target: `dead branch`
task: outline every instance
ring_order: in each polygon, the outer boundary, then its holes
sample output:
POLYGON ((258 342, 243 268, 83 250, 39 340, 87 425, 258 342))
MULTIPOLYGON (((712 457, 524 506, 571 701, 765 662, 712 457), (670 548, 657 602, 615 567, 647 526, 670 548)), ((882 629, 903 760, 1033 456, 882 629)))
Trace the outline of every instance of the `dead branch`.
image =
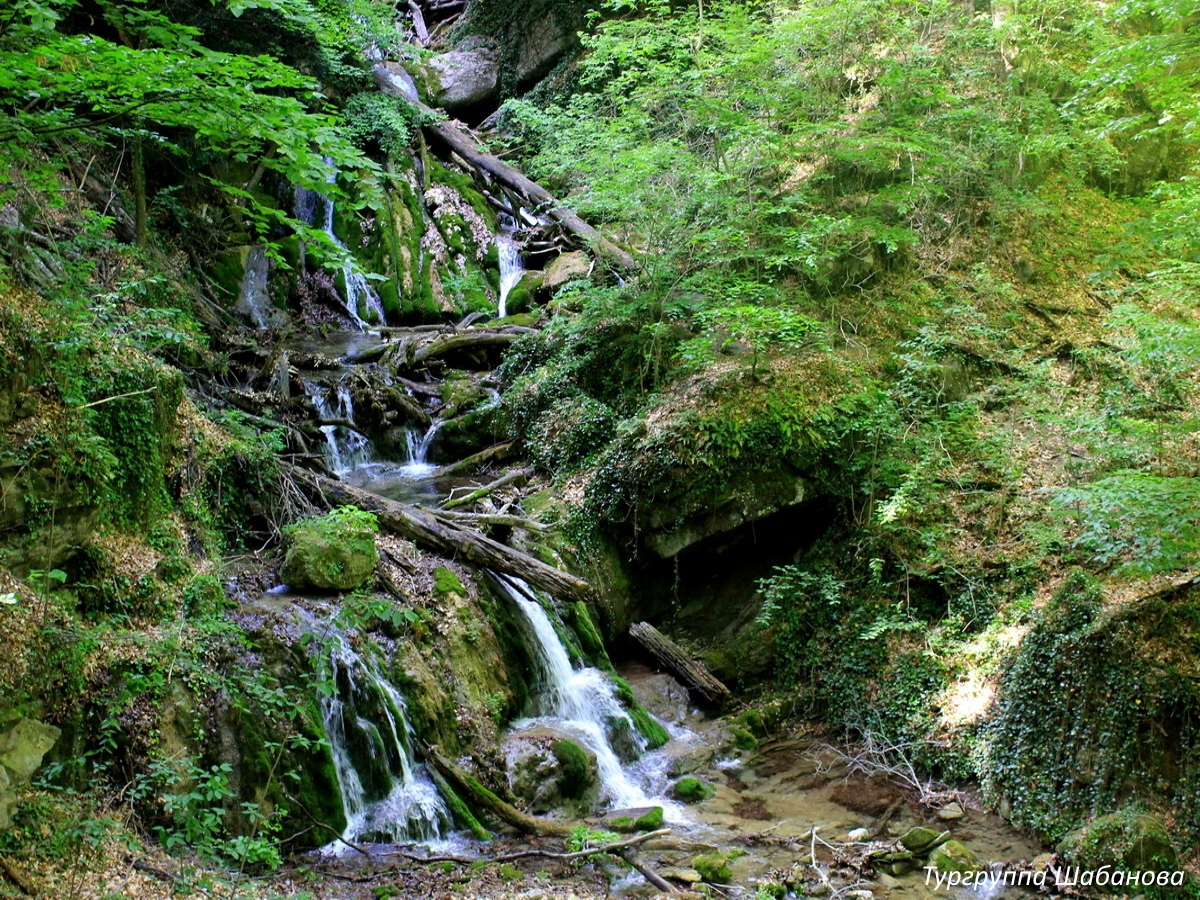
POLYGON ((522 468, 510 472, 487 485, 477 488, 465 496, 455 499, 449 499, 441 506, 445 510, 451 510, 483 498, 502 487, 515 482, 526 480, 533 474, 532 468, 522 468))

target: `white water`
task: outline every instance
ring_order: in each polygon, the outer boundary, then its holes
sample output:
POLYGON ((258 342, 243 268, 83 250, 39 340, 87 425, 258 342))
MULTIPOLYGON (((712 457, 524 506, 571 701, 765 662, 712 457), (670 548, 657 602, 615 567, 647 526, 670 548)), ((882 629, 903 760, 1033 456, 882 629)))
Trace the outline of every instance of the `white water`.
POLYGON ((269 265, 265 249, 262 245, 254 245, 247 252, 243 278, 240 287, 237 311, 249 318, 259 329, 267 328, 269 324, 270 301, 267 291, 269 265))
MULTIPOLYGON (((320 429, 326 440, 325 455, 330 468, 335 474, 344 475, 358 468, 371 464, 374 460, 374 449, 369 439, 354 429, 333 425, 321 425, 320 429)), ((345 383, 339 383, 332 391, 324 385, 314 382, 305 382, 305 388, 321 419, 326 420, 339 419, 354 422, 353 400, 348 387, 345 383)))
POLYGON ((411 428, 406 431, 407 455, 407 460, 400 468, 400 472, 405 476, 415 478, 424 476, 433 472, 437 468, 427 461, 428 452, 442 422, 434 421, 424 433, 420 434, 411 428))
MULTIPOLYGON (((348 841, 431 841, 445 836, 452 826, 452 819, 443 799, 423 767, 412 755, 413 734, 403 696, 378 670, 376 666, 359 655, 338 634, 331 650, 332 677, 335 685, 334 696, 320 698, 321 709, 339 783, 347 825, 341 837, 348 841), (367 786, 359 769, 368 769, 367 786)), ((327 849, 338 853, 341 845, 333 844, 327 849)))
MULTIPOLYGON (((368 324, 360 314, 360 309, 366 309, 378 325, 386 324, 386 317, 380 298, 364 275, 357 267, 347 247, 337 236, 334 230, 334 204, 331 198, 317 192, 300 187, 295 187, 293 214, 297 219, 313 226, 319 226, 336 246, 345 252, 346 263, 342 268, 345 290, 344 302, 348 314, 360 330, 366 330, 368 324)), ((325 162, 331 168, 326 180, 332 184, 336 179, 336 172, 332 167, 332 160, 326 158, 325 162)))
POLYGON ((516 730, 538 723, 550 724, 574 735, 580 744, 592 752, 597 760, 603 797, 616 808, 668 805, 648 795, 646 787, 633 777, 633 766, 628 772, 613 749, 608 735, 611 722, 623 720, 639 743, 639 751, 645 751, 645 743, 615 695, 614 689, 606 674, 595 668, 575 669, 548 615, 541 605, 523 596, 522 592, 531 590, 522 581, 497 578, 501 585, 522 612, 535 637, 535 650, 545 683, 545 689, 537 700, 541 718, 515 722, 513 726, 516 730))
POLYGON ((495 237, 494 242, 498 251, 500 279, 498 310, 498 317, 503 318, 507 315, 506 306, 507 298, 512 289, 519 283, 524 272, 519 250, 515 242, 506 234, 500 234, 495 237))

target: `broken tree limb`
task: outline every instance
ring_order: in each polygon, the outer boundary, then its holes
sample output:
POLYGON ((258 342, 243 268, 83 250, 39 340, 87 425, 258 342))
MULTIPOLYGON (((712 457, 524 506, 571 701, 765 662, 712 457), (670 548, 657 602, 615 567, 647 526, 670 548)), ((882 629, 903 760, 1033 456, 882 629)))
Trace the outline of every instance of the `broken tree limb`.
MULTIPOLYGON (((619 269, 630 271, 637 269, 637 262, 630 253, 609 240, 575 213, 564 206, 542 187, 511 166, 492 155, 482 151, 474 138, 462 132, 450 122, 438 120, 433 110, 417 102, 418 109, 425 114, 425 130, 455 152, 474 168, 487 173, 528 201, 530 206, 545 208, 547 215, 592 248, 601 256, 619 269)), ((388 79, 376 76, 376 82, 384 93, 404 96, 388 79)))
POLYGON ((512 442, 503 442, 489 447, 463 459, 438 469, 436 474, 440 477, 462 474, 490 463, 506 460, 512 456, 512 442))
POLYGON ((709 672, 705 666, 689 657, 680 646, 646 622, 632 624, 628 632, 666 668, 683 681, 688 688, 710 705, 719 708, 725 705, 731 697, 729 689, 709 672))
POLYGON ((440 510, 432 513, 435 518, 463 525, 478 525, 516 528, 535 533, 545 533, 552 530, 551 526, 529 519, 518 516, 499 513, 474 513, 440 510))
POLYGON ((443 505, 443 509, 448 511, 483 498, 502 487, 517 481, 526 480, 533 474, 533 468, 521 468, 510 472, 490 483, 472 490, 467 494, 459 498, 447 500, 443 505))
POLYGON ((563 600, 593 602, 596 595, 589 584, 573 575, 547 565, 533 557, 511 548, 481 534, 438 519, 418 507, 408 506, 308 471, 292 468, 289 473, 298 481, 306 482, 333 505, 353 505, 375 514, 384 530, 429 549, 519 578, 563 600))
POLYGON ((451 855, 422 856, 404 851, 390 851, 381 855, 398 856, 415 862, 424 863, 456 862, 464 864, 487 865, 534 857, 551 859, 558 861, 568 861, 585 858, 596 854, 611 853, 635 846, 671 833, 669 828, 654 831, 640 834, 598 847, 576 851, 559 852, 536 849, 523 850, 487 858, 474 858, 451 855))
POLYGON ((678 889, 667 881, 638 857, 632 846, 627 846, 621 850, 619 854, 625 861, 642 875, 652 885, 665 893, 672 894, 679 893, 678 889))
POLYGON ((500 798, 484 786, 476 779, 463 771, 446 757, 434 746, 427 746, 424 756, 446 781, 450 783, 460 795, 468 800, 476 809, 485 810, 507 824, 526 834, 565 837, 571 833, 572 827, 563 823, 540 819, 522 812, 500 798))

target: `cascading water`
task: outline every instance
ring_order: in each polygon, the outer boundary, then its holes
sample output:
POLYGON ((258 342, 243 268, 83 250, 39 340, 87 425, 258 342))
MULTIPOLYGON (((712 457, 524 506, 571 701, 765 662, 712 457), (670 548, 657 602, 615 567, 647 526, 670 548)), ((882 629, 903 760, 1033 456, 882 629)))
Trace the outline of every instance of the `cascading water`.
MULTIPOLYGON (((334 244, 345 252, 346 262, 342 269, 345 286, 345 300, 346 311, 360 330, 366 330, 368 323, 361 317, 360 310, 366 308, 375 319, 377 324, 386 324, 386 317, 381 300, 364 275, 357 267, 345 244, 338 238, 334 230, 334 204, 332 199, 315 191, 300 187, 295 187, 293 213, 297 219, 311 226, 320 227, 334 244)), ((331 168, 326 180, 331 184, 337 179, 331 158, 325 158, 326 165, 331 168)))
POLYGON ((442 422, 434 421, 422 435, 410 428, 406 433, 407 451, 408 458, 400 469, 401 473, 408 477, 419 477, 430 474, 436 467, 427 461, 428 452, 442 422))
POLYGON ((261 245, 253 245, 247 252, 243 277, 240 287, 236 310, 245 316, 259 328, 267 328, 269 324, 270 301, 267 289, 269 266, 265 248, 261 245))
MULTIPOLYGON (((326 440, 326 457, 331 470, 336 474, 343 475, 369 464, 374 461, 374 450, 369 439, 356 430, 342 425, 326 424, 319 427, 326 440)), ((348 387, 345 383, 339 383, 332 389, 315 382, 305 382, 305 388, 322 421, 341 420, 352 424, 354 420, 353 400, 348 387)))
POLYGON ((436 840, 447 834, 452 826, 452 818, 446 804, 421 763, 416 761, 412 752, 413 734, 403 696, 383 675, 375 664, 355 652, 340 634, 335 634, 330 656, 333 693, 319 701, 339 783, 347 825, 343 840, 395 842, 436 840))
POLYGON ((502 318, 507 315, 507 298, 512 289, 516 287, 524 273, 520 252, 516 244, 508 234, 503 233, 496 236, 494 240, 498 253, 500 279, 498 309, 498 317, 502 318))
MULTIPOLYGON (((534 637, 534 649, 545 687, 537 700, 537 710, 544 720, 553 718, 555 726, 569 732, 597 758, 602 794, 616 807, 637 807, 665 804, 659 799, 652 799, 643 787, 632 780, 611 744, 610 731, 615 723, 634 738, 639 753, 644 752, 646 745, 615 695, 614 688, 605 673, 595 668, 573 669, 569 656, 548 615, 541 605, 525 596, 530 589, 520 580, 497 577, 497 581, 522 613, 534 637)), ((515 722, 514 728, 520 728, 530 722, 515 722)))

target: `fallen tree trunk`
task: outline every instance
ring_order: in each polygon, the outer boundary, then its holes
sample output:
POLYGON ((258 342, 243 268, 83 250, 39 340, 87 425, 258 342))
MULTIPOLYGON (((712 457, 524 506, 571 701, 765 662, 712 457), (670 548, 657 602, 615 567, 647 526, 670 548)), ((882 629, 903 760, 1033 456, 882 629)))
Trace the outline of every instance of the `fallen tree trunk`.
MULTIPOLYGON (((588 245, 597 253, 616 267, 631 272, 639 266, 630 253, 607 239, 575 213, 562 205, 549 192, 516 169, 494 156, 482 151, 474 139, 447 121, 438 121, 433 110, 417 102, 418 109, 425 114, 424 129, 447 146, 471 166, 496 178, 501 184, 519 194, 533 207, 544 207, 546 214, 588 245)), ((376 83, 384 93, 402 97, 411 103, 411 98, 406 97, 385 76, 387 71, 376 67, 376 83)))
POLYGON ((719 709, 729 701, 731 694, 728 688, 711 674, 704 665, 690 658, 681 647, 646 622, 640 622, 630 626, 629 633, 666 668, 682 680, 686 686, 707 703, 719 709))
POLYGON ((504 331, 491 331, 469 330, 450 335, 440 336, 419 347, 411 358, 414 363, 421 363, 447 354, 451 352, 507 346, 526 334, 534 333, 535 329, 521 328, 511 328, 504 331))
POLYGON ((573 829, 567 824, 541 819, 522 812, 500 798, 471 776, 464 772, 440 752, 437 747, 430 746, 425 748, 425 757, 439 774, 477 809, 485 810, 507 824, 526 834, 567 837, 573 829))
POLYGON ((595 599, 594 591, 587 582, 478 533, 438 519, 421 509, 399 503, 337 481, 294 467, 291 472, 293 478, 308 483, 332 505, 353 505, 375 514, 384 530, 429 549, 519 578, 563 600, 589 602, 595 599))

